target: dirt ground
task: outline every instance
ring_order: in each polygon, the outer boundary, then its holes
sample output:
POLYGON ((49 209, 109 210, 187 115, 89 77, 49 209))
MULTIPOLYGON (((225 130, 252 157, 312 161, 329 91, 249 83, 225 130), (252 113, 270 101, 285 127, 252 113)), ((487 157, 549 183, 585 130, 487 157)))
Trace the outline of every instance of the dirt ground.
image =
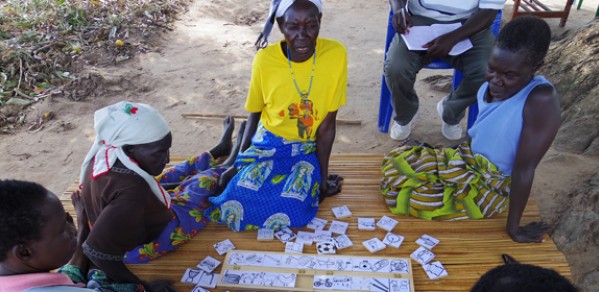
MULTIPOLYGON (((139 55, 131 60, 109 67, 86 67, 84 71, 92 77, 82 87, 97 86, 86 99, 75 101, 60 97, 50 98, 32 107, 28 115, 29 119, 34 119, 47 111, 53 111, 55 118, 36 131, 21 130, 17 134, 0 136, 0 147, 3 156, 0 162, 0 178, 25 179, 40 182, 58 195, 78 178, 80 165, 94 138, 93 123, 93 111, 120 100, 131 100, 151 104, 162 112, 171 126, 174 138, 172 155, 190 155, 208 149, 218 141, 223 123, 218 119, 195 120, 183 118, 182 113, 245 115, 243 106, 249 81, 252 58, 255 53, 253 44, 261 27, 270 1, 218 0, 196 0, 178 22, 173 31, 165 33, 154 51, 139 55)), ((333 153, 384 153, 392 149, 397 143, 376 129, 388 6, 387 0, 356 1, 352 0, 329 0, 325 3, 321 36, 339 39, 348 49, 349 79, 347 105, 339 111, 338 119, 361 120, 361 125, 339 125, 333 153)), ((537 170, 533 192, 542 211, 542 218, 554 223, 556 211, 563 207, 565 200, 560 198, 599 170, 599 159, 558 152, 551 149, 537 170)), ((433 106, 447 93, 434 89, 421 79, 435 75, 452 75, 450 70, 422 70, 416 88, 421 100, 420 114, 414 125, 412 137, 433 144, 447 144, 440 132, 440 120, 433 106)), ((573 8, 565 28, 558 28, 556 19, 549 20, 555 35, 562 35, 590 21, 595 13, 597 2, 587 0, 580 11, 573 8)), ((504 11, 504 19, 509 19, 512 4, 509 0, 504 11)), ((271 43, 280 38, 280 34, 274 34, 271 43)), ((553 0, 548 3, 561 3, 564 1, 553 0)))

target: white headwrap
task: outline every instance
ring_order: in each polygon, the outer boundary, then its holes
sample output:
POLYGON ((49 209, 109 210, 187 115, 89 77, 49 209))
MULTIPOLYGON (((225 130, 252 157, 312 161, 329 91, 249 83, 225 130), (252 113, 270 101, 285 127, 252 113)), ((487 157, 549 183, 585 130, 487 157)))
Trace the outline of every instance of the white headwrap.
POLYGON ((170 208, 170 197, 153 176, 144 171, 123 152, 122 146, 143 144, 155 142, 164 138, 170 131, 167 123, 160 113, 153 108, 145 104, 122 101, 96 111, 94 115, 94 126, 96 133, 96 138, 82 165, 80 177, 81 184, 89 164, 93 159, 92 179, 107 173, 118 159, 129 169, 140 175, 148 184, 160 201, 170 208))
MULTIPOLYGON (((255 44, 258 50, 265 47, 268 45, 268 38, 271 32, 276 18, 282 17, 285 13, 293 4, 296 0, 272 0, 267 19, 263 29, 255 44)), ((318 9, 319 13, 322 13, 322 0, 307 0, 314 4, 318 9)))

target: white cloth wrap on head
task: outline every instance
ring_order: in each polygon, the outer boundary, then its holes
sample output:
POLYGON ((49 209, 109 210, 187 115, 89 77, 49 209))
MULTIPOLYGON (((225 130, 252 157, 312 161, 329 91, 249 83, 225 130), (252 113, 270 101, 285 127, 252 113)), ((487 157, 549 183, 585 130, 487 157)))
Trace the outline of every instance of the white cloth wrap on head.
POLYGON ((80 179, 80 183, 84 181, 86 169, 91 161, 93 161, 92 179, 108 172, 118 158, 126 167, 140 175, 148 184, 158 199, 170 208, 170 197, 153 176, 142 169, 123 152, 122 146, 143 144, 155 142, 164 138, 170 131, 167 122, 157 110, 145 104, 122 101, 96 111, 94 115, 94 126, 96 133, 96 138, 82 165, 80 179))
MULTIPOLYGON (((257 48, 264 48, 268 43, 268 38, 272 30, 274 23, 275 19, 284 16, 285 12, 292 6, 295 0, 272 0, 267 18, 261 34, 256 43, 257 48)), ((307 0, 314 4, 318 9, 321 14, 323 9, 321 0, 307 0)))
MULTIPOLYGON (((275 17, 278 18, 284 16, 285 12, 292 6, 295 1, 296 0, 281 0, 276 12, 275 17)), ((318 0, 308 0, 308 1, 313 3, 318 9, 321 14, 322 12, 322 1, 318 0)), ((271 8, 269 15, 271 15, 272 11, 274 8, 271 3, 271 8)), ((274 0, 273 3, 278 1, 274 0)))

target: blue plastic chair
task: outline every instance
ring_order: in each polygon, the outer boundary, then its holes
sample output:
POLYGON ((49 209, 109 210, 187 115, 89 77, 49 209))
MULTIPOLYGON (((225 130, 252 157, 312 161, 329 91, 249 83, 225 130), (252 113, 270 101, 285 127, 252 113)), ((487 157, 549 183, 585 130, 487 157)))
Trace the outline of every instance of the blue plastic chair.
MULTIPOLYGON (((382 75, 382 81, 380 97, 378 124, 378 128, 380 132, 387 133, 389 129, 389 124, 394 112, 391 103, 391 93, 386 83, 384 73, 382 75)), ((392 25, 392 20, 393 14, 390 9, 389 14, 384 58, 386 59, 387 52, 390 44, 396 32, 392 25)), ((451 65, 438 59, 436 59, 423 68, 428 69, 452 69, 451 65)), ((478 108, 477 104, 474 104, 469 107, 467 127, 470 128, 474 123, 478 114, 478 108)), ((502 11, 500 9, 495 19, 491 26, 492 33, 496 36, 498 35, 500 28, 502 15, 502 11)), ((454 72, 452 85, 454 89, 458 87, 463 77, 463 73, 456 69, 454 72)))

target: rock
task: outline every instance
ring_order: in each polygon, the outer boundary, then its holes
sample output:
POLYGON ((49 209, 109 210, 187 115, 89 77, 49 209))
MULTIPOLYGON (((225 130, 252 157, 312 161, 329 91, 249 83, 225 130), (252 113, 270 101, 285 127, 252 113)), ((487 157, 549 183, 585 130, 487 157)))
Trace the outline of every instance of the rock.
POLYGON ((545 64, 540 73, 544 75, 554 83, 562 102, 562 126, 557 136, 554 144, 556 149, 581 154, 599 156, 599 99, 595 97, 599 96, 599 63, 599 18, 594 18, 590 23, 552 45, 545 60, 545 64))

